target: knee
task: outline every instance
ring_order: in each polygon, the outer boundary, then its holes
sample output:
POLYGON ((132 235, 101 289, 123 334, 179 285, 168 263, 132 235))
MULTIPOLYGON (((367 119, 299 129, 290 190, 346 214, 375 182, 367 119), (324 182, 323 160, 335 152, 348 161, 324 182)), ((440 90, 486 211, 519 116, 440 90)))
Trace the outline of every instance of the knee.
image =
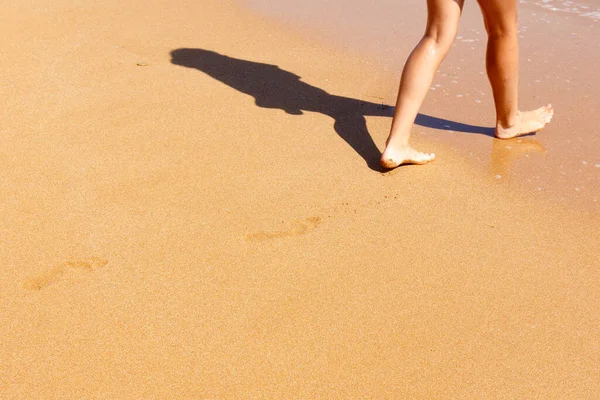
POLYGON ((426 31, 425 38, 431 41, 438 48, 445 52, 449 50, 455 38, 458 30, 454 27, 443 26, 438 26, 434 25, 429 27, 426 31))
POLYGON ((518 31, 517 23, 517 19, 516 15, 510 16, 493 21, 488 20, 485 25, 487 33, 489 38, 495 39, 499 39, 512 38, 517 37, 518 31))

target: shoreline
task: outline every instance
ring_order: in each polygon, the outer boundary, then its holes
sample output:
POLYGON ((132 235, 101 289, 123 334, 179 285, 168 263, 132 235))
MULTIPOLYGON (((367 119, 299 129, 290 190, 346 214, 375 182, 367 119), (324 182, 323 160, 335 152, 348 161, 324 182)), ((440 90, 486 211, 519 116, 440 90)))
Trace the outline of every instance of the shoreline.
MULTIPOLYGON (((447 58, 440 68, 415 124, 412 137, 422 135, 455 151, 477 170, 488 170, 488 176, 527 196, 562 207, 574 207, 594 212, 600 211, 600 141, 595 134, 594 121, 576 116, 599 106, 597 98, 587 94, 600 91, 600 79, 592 68, 581 71, 566 58, 557 57, 572 47, 583 65, 592 65, 597 62, 600 49, 593 36, 600 30, 595 17, 583 17, 575 12, 585 13, 595 9, 593 4, 573 5, 565 11, 550 2, 540 3, 520 1, 521 76, 522 109, 532 109, 552 102, 558 115, 544 130, 517 140, 503 141, 492 139, 494 115, 492 97, 485 73, 485 32, 477 4, 466 3, 457 39, 447 58), (546 51, 540 53, 539 46, 557 28, 569 33, 555 38, 546 51)), ((410 20, 393 18, 397 11, 392 1, 372 10, 358 2, 351 2, 342 10, 337 10, 333 3, 323 8, 314 1, 299 3, 279 2, 276 7, 261 0, 247 0, 238 2, 256 15, 326 46, 330 46, 362 59, 378 72, 377 92, 372 96, 389 105, 394 105, 399 77, 405 58, 419 38, 426 16, 422 5, 411 2, 402 7, 418 15, 410 20), (350 29, 350 21, 357 21, 358 29, 350 29)))

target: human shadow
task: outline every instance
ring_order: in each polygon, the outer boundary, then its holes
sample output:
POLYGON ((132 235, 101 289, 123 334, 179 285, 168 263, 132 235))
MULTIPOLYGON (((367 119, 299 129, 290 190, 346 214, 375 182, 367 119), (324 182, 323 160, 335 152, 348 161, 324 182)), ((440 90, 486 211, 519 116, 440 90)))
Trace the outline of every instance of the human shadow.
MULTIPOLYGON (((379 164, 381 153, 371 138, 366 125, 365 116, 393 116, 394 108, 384 104, 376 103, 334 95, 300 80, 300 76, 273 65, 238 59, 207 50, 199 49, 182 48, 171 51, 171 62, 176 65, 197 69, 239 91, 255 98, 255 104, 260 107, 278 109, 293 115, 302 115, 303 111, 316 112, 329 116, 334 120, 334 128, 338 135, 352 147, 365 161, 372 170, 383 172, 382 168, 379 164)), ((418 114, 415 123, 422 126, 442 130, 458 131, 493 136, 495 129, 459 123, 422 114, 418 114)))

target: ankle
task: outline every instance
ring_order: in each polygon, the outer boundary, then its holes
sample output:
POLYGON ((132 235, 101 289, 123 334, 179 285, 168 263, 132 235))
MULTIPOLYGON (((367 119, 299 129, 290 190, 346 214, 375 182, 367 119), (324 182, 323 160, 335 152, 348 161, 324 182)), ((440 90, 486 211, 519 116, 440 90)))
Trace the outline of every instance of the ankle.
POLYGON ((502 118, 498 118, 497 121, 496 126, 499 128, 506 129, 510 129, 516 127, 519 121, 519 113, 518 111, 512 115, 502 118))
POLYGON ((390 146, 390 145, 397 148, 403 147, 407 147, 408 145, 408 138, 405 137, 405 135, 398 134, 394 134, 392 133, 388 138, 386 142, 386 146, 390 146))

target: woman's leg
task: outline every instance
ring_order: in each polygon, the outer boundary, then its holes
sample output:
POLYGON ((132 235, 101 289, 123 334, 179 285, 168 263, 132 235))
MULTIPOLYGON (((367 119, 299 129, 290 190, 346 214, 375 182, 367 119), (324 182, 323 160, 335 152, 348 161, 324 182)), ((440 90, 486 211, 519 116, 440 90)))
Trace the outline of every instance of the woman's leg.
POLYGON ((434 159, 434 155, 421 153, 411 148, 408 143, 411 129, 419 110, 430 87, 435 73, 451 46, 456 34, 464 0, 427 0, 428 14, 426 33, 408 58, 402 74, 399 91, 390 133, 381 160, 381 165, 386 168, 393 168, 406 163, 424 164, 434 159))
POLYGON ((496 137, 506 139, 540 130, 550 121, 553 115, 553 110, 551 104, 532 111, 522 112, 518 111, 518 65, 519 61, 517 19, 517 9, 516 0, 478 0, 483 15, 488 37, 488 41, 486 61, 487 72, 493 93, 497 117, 496 128, 496 137))

